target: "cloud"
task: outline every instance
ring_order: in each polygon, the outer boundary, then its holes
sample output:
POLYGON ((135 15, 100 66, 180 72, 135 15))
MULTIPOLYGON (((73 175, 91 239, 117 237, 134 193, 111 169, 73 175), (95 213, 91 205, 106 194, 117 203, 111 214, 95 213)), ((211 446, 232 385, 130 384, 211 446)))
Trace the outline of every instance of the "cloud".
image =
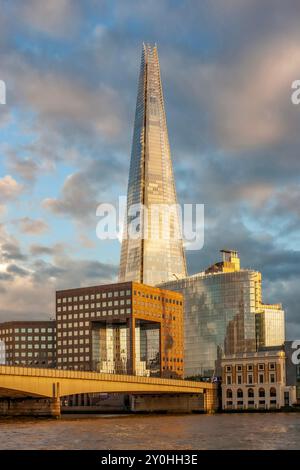
POLYGON ((34 182, 36 178, 39 171, 39 167, 38 163, 31 158, 23 158, 25 159, 20 158, 15 155, 13 155, 11 151, 7 151, 8 159, 8 165, 12 172, 17 174, 23 179, 30 182, 34 182))
POLYGON ((7 175, 0 179, 0 201, 9 201, 15 199, 20 195, 23 190, 23 188, 12 176, 8 175, 7 175))
POLYGON ((112 196, 112 191, 118 189, 120 195, 120 184, 124 182, 124 174, 122 171, 122 164, 117 163, 114 159, 103 158, 103 159, 87 161, 85 168, 78 172, 68 175, 63 184, 60 197, 56 198, 46 198, 42 203, 43 207, 47 209, 53 213, 61 216, 66 215, 73 218, 78 222, 83 223, 97 223, 96 210, 99 203, 103 200, 110 203, 112 196))
POLYGON ((29 0, 23 5, 21 5, 19 13, 25 22, 31 27, 43 33, 53 36, 63 36, 67 38, 70 33, 78 26, 79 16, 78 2, 75 0, 51 0, 51 2, 46 3, 42 3, 38 0, 29 0))
POLYGON ((47 223, 42 220, 36 219, 32 219, 29 217, 24 217, 22 218, 15 221, 15 222, 18 226, 20 230, 23 234, 32 235, 39 235, 44 233, 48 231, 49 227, 47 223))
POLYGON ((117 92, 107 84, 100 84, 97 86, 89 87, 76 76, 63 75, 59 70, 54 72, 49 70, 42 73, 39 69, 21 61, 21 63, 15 63, 15 74, 20 68, 22 72, 22 79, 18 83, 18 92, 17 99, 26 104, 31 108, 55 129, 58 119, 63 127, 67 129, 71 126, 98 133, 106 138, 112 139, 121 132, 122 120, 122 101, 120 100, 117 92))
POLYGON ((9 265, 5 273, 0 272, 0 288, 2 292, 0 310, 0 321, 27 319, 45 319, 51 317, 55 317, 55 290, 100 284, 114 281, 117 273, 117 267, 96 261, 84 260, 76 260, 63 256, 57 256, 55 263, 48 263, 41 259, 36 260, 30 264, 30 269, 24 269, 15 264, 9 265))
POLYGON ((6 272, 10 274, 15 275, 19 277, 25 277, 29 275, 29 273, 27 270, 20 267, 15 264, 9 264, 6 269, 6 272))
POLYGON ((42 255, 50 256, 64 254, 65 246, 61 243, 51 246, 47 246, 36 244, 31 244, 29 250, 32 256, 44 256, 42 255))
POLYGON ((43 201, 43 207, 58 215, 70 215, 79 220, 85 220, 90 217, 91 211, 95 213, 97 205, 96 196, 96 190, 90 187, 85 179, 79 172, 68 176, 63 185, 61 198, 48 198, 43 201))

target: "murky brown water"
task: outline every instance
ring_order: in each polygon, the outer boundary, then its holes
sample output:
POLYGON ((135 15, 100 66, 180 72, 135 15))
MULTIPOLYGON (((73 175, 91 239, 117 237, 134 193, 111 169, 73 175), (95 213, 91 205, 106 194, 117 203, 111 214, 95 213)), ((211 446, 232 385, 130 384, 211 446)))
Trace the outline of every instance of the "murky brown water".
POLYGON ((118 450, 149 449, 169 450, 185 449, 300 449, 300 414, 296 413, 267 414, 214 415, 148 416, 85 416, 69 417, 65 416, 60 420, 32 419, 0 419, 0 449, 107 449, 118 450))

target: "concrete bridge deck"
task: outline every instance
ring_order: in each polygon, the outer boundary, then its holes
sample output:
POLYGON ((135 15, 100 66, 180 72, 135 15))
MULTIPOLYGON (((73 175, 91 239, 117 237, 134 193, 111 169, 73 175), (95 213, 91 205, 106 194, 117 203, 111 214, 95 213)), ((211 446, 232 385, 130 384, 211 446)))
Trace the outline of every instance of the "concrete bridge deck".
POLYGON ((183 395, 190 394, 197 395, 201 394, 206 396, 206 409, 209 410, 215 406, 216 385, 209 383, 149 377, 91 372, 51 369, 5 366, 0 366, 0 397, 10 399, 15 399, 25 397, 47 398, 51 399, 56 408, 60 407, 60 397, 88 393, 120 393, 144 395, 149 394, 168 394, 183 395))

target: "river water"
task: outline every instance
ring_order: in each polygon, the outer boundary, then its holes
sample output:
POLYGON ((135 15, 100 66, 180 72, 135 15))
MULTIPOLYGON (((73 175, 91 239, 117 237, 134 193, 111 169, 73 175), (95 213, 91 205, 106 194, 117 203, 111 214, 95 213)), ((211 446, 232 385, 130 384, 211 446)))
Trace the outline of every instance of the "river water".
POLYGON ((228 414, 206 415, 133 415, 110 416, 106 415, 80 416, 64 416, 59 420, 24 418, 25 419, 7 418, 0 419, 0 449, 101 449, 118 450, 153 449, 162 450, 166 449, 175 450, 185 449, 189 450, 216 449, 300 449, 300 413, 273 413, 271 414, 228 414))

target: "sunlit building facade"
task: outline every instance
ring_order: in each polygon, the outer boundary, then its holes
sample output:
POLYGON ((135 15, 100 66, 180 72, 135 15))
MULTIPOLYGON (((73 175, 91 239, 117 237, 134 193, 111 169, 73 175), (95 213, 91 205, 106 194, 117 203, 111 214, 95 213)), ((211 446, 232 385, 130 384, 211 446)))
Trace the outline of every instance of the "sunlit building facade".
POLYGON ((179 214, 176 206, 177 202, 168 135, 163 96, 157 47, 144 43, 143 47, 136 108, 127 198, 127 216, 125 222, 121 254, 119 281, 135 281, 153 285, 175 278, 181 278, 186 276, 186 262, 180 232, 179 214), (129 235, 130 228, 136 224, 138 236, 133 237, 129 235), (140 214, 140 223, 136 222, 137 214, 140 214), (142 206, 146 208, 147 214, 141 210, 142 206))
POLYGON ((126 282, 106 285, 57 291, 56 296, 57 342, 57 364, 60 369, 91 370, 101 372, 123 374, 132 374, 144 376, 158 376, 174 378, 183 377, 183 298, 181 294, 133 282, 126 282))
POLYGON ((0 363, 5 365, 26 366, 42 368, 54 368, 56 365, 56 325, 55 321, 13 321, 0 323, 0 363))
POLYGON ((280 346, 284 344, 285 340, 285 313, 283 309, 281 304, 268 305, 264 304, 261 309, 256 315, 257 343, 258 348, 263 347, 267 347, 280 346))
POLYGON ((261 351, 250 353, 243 353, 224 356, 221 363, 222 367, 222 406, 224 410, 231 410, 278 409, 296 404, 296 387, 292 385, 288 385, 286 377, 286 356, 283 349, 273 350, 267 351, 261 351))

